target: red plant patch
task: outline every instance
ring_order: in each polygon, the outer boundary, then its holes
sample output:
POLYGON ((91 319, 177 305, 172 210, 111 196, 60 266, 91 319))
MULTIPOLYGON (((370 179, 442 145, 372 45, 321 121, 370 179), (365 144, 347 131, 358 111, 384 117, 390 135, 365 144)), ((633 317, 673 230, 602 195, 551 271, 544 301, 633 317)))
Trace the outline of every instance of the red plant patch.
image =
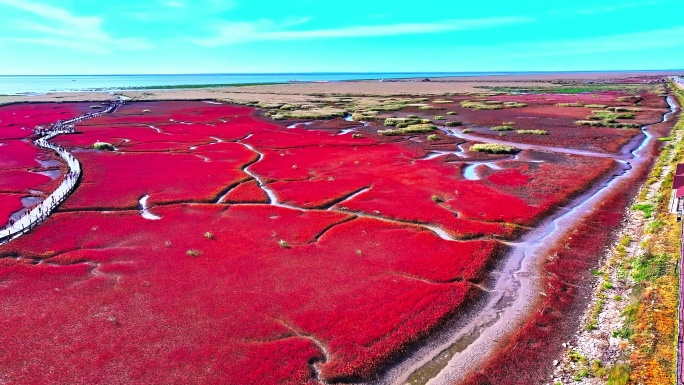
POLYGON ((18 139, 25 138, 33 134, 33 127, 54 123, 60 120, 66 120, 74 118, 83 114, 89 111, 88 105, 83 103, 47 103, 25 104, 24 103, 8 105, 0 106, 0 140, 9 139, 18 139))
POLYGON ((113 153, 105 151, 92 151, 76 153, 77 158, 84 164, 83 183, 62 206, 66 210, 87 208, 104 209, 110 208, 131 209, 138 207, 138 200, 145 195, 150 195, 150 205, 183 201, 214 202, 228 186, 236 184, 249 177, 240 170, 241 165, 248 163, 255 155, 239 144, 232 144, 229 157, 224 153, 199 152, 195 154, 147 153, 113 153))
POLYGON ((230 190, 222 201, 222 203, 268 203, 269 199, 265 192, 258 185, 256 181, 250 179, 250 181, 242 183, 230 190))
POLYGON ((364 133, 362 139, 319 130, 286 129, 256 118, 251 108, 193 102, 129 103, 114 113, 78 124, 79 134, 63 135, 54 140, 72 150, 83 166, 82 182, 57 213, 31 232, 0 248, 0 314, 5 326, 0 333, 0 357, 6 378, 16 382, 184 383, 189 382, 314 383, 316 375, 327 381, 366 381, 457 313, 479 290, 473 283, 487 279, 486 267, 499 255, 501 244, 491 238, 510 238, 612 170, 613 161, 549 155, 538 163, 510 157, 498 160, 494 170, 483 165, 482 180, 465 180, 463 167, 475 158, 445 157, 422 161, 430 144, 364 133), (257 179, 275 194, 278 202, 299 208, 285 208, 271 203, 257 179), (93 150, 95 140, 113 143, 115 152, 93 150), (139 199, 148 194, 147 211, 138 212, 139 199), (57 360, 65 370, 55 370, 49 363, 57 360))
POLYGON ((30 189, 36 189, 36 187, 51 182, 51 178, 47 176, 33 172, 28 172, 21 170, 10 170, 6 171, 0 171, 0 192, 17 191, 26 191, 30 189))
POLYGON ((493 183, 499 185, 516 187, 525 185, 530 179, 530 177, 526 175, 515 169, 511 169, 500 172, 495 173, 490 176, 486 179, 493 183))
POLYGON ((23 205, 21 201, 23 194, 16 194, 0 193, 0 228, 5 225, 6 225, 8 221, 11 214, 22 209, 23 205))
POLYGON ((104 382, 113 382, 124 367, 131 378, 152 383, 167 383, 192 378, 229 378, 245 383, 263 383, 266 372, 271 383, 298 383, 310 376, 308 361, 327 359, 321 367, 325 378, 366 377, 374 372, 374 367, 431 330, 459 306, 469 286, 464 280, 480 278, 484 264, 496 249, 493 242, 449 242, 419 228, 396 225, 372 219, 359 219, 345 223, 351 217, 328 211, 304 212, 268 206, 183 205, 153 208, 162 220, 147 221, 134 212, 103 213, 93 212, 57 214, 31 233, 2 248, 0 253, 42 259, 49 263, 33 267, 19 262, 0 268, 0 277, 9 284, 0 288, 0 309, 13 309, 1 317, 6 324, 0 339, 7 353, 2 356, 7 376, 24 382, 52 380, 67 381, 90 376, 104 382), (53 373, 44 362, 60 356, 68 370, 53 373), (34 348, 18 349, 30 340, 34 348), (330 357, 325 358, 318 344, 324 346, 330 357), (197 250, 191 256, 185 250, 197 250))

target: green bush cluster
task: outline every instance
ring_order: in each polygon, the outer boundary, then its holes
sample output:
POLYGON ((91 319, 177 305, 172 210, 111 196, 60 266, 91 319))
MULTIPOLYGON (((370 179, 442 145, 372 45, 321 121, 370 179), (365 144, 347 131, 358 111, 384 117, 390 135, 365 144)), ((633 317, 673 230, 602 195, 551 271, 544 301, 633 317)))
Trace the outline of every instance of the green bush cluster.
POLYGON ((405 117, 407 118, 386 118, 384 122, 384 126, 397 126, 403 124, 407 125, 420 124, 428 124, 432 122, 428 119, 416 118, 405 117))
POLYGON ((510 154, 514 153, 519 150, 513 147, 501 144, 487 143, 478 143, 471 146, 469 150, 476 152, 481 152, 495 154, 510 154))
POLYGON ((499 104, 495 105, 490 105, 480 102, 466 101, 461 102, 462 107, 471 109, 480 110, 495 110, 504 109, 503 105, 499 104))
POLYGON ((113 145, 109 143, 105 142, 97 142, 93 144, 93 148, 97 150, 110 151, 114 151, 115 149, 113 145))
POLYGON ((534 130, 524 129, 522 130, 516 130, 516 133, 521 134, 540 135, 548 135, 548 131, 544 130, 534 130))
POLYGON ((389 136, 393 136, 406 134, 413 133, 420 133, 429 132, 438 128, 432 124, 413 124, 406 127, 398 128, 394 129, 380 130, 377 132, 382 135, 389 136))
POLYGON ((556 106, 559 107, 584 107, 584 104, 580 102, 574 102, 572 103, 557 103, 556 106))

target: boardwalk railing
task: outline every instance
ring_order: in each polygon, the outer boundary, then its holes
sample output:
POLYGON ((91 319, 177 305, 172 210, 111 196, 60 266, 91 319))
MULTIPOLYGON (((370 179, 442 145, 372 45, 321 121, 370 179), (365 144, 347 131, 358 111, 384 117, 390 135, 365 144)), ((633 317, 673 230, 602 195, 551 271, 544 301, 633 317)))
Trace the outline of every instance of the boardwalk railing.
POLYGON ((59 121, 48 128, 36 128, 35 133, 40 137, 33 142, 37 147, 54 151, 58 155, 67 163, 68 171, 59 187, 48 197, 32 208, 26 208, 23 215, 16 221, 11 219, 7 226, 0 231, 0 246, 30 231, 41 223, 73 192, 82 173, 81 163, 73 155, 60 146, 48 141, 61 134, 75 133, 75 124, 85 120, 98 117, 115 111, 124 102, 118 101, 111 104, 102 111, 87 114, 65 121, 59 121))
POLYGON ((676 83, 683 87, 684 87, 684 77, 676 76, 672 76, 671 79, 676 83))
POLYGON ((684 221, 683 226, 680 236, 681 241, 680 248, 680 258, 678 263, 679 273, 678 311, 678 335, 676 365, 676 385, 684 385, 684 380, 682 371, 684 368, 684 307, 682 290, 684 287, 684 275, 682 275, 682 269, 684 261, 684 237, 684 221))

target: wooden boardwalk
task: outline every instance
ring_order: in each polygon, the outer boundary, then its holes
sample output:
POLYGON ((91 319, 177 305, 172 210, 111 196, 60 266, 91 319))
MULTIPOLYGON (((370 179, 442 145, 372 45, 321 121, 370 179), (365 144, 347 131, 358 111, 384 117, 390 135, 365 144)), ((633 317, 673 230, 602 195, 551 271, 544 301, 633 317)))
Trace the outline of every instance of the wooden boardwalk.
POLYGON ((87 119, 95 118, 113 112, 123 102, 114 102, 100 112, 86 114, 70 120, 56 123, 49 129, 38 132, 39 138, 33 142, 37 147, 53 151, 66 162, 68 171, 59 187, 45 199, 30 209, 24 209, 24 214, 18 220, 11 222, 4 228, 0 230, 0 246, 30 231, 44 221, 75 189, 82 172, 80 162, 70 153, 60 146, 48 141, 59 135, 73 133, 75 129, 75 124, 87 119))
MULTIPOLYGON (((684 305, 682 289, 684 286, 684 274, 682 274, 682 268, 684 261, 684 237, 681 237, 680 252, 680 256, 678 264, 679 272, 679 282, 678 305, 678 333, 677 348, 676 371, 676 385, 684 385, 684 380, 682 371, 684 368, 684 305)), ((682 235, 684 235, 683 231, 682 235)))

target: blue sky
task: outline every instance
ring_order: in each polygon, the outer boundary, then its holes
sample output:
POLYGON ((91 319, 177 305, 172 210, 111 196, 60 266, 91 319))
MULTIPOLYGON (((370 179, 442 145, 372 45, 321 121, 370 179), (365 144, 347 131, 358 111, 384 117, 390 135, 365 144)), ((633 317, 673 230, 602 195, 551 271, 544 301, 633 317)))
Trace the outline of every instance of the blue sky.
POLYGON ((264 0, 127 0, 103 1, 81 0, 0 0, 0 74, 82 74, 280 72, 506 71, 609 70, 684 68, 684 18, 680 0, 659 1, 606 0, 542 1, 444 1, 348 0, 337 2, 317 0, 276 1, 264 0))

